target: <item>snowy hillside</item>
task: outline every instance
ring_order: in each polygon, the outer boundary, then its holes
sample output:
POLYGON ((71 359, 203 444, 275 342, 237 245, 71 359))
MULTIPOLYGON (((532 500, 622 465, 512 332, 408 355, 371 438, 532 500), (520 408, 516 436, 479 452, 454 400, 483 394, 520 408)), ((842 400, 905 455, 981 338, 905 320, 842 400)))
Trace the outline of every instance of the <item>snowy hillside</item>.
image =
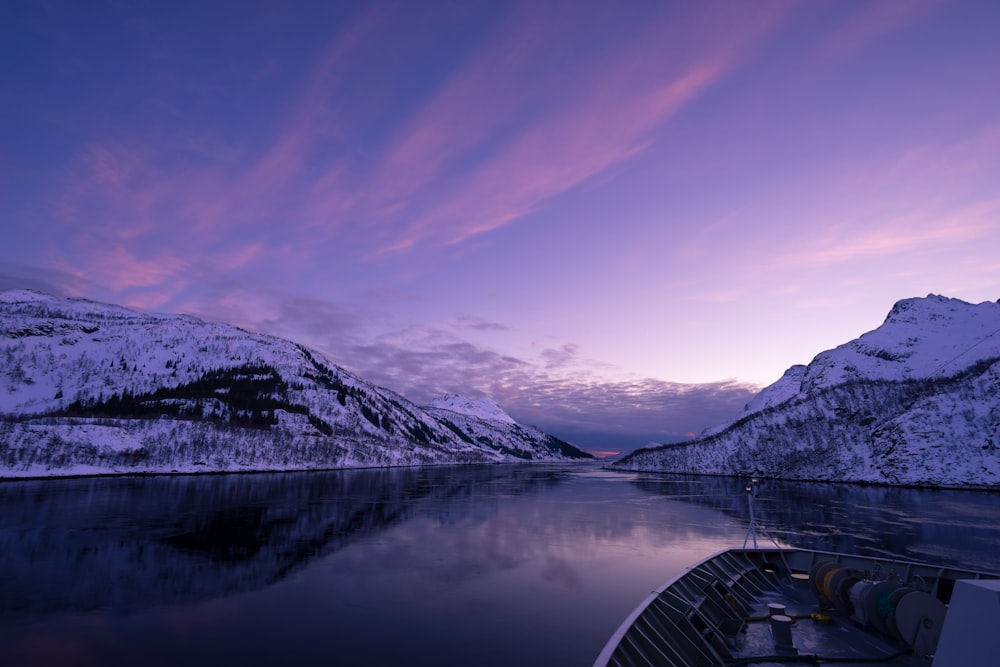
POLYGON ((0 292, 0 477, 150 471, 271 470, 553 459, 588 456, 564 443, 554 444, 515 424, 466 415, 462 427, 453 419, 445 423, 392 392, 365 382, 298 344, 220 324, 207 323, 188 316, 148 314, 80 299, 59 299, 27 290, 0 292))
POLYGON ((971 304, 930 294, 927 298, 902 300, 894 306, 882 326, 850 342, 820 354, 807 366, 793 366, 775 383, 761 391, 731 423, 709 430, 690 443, 640 450, 616 463, 616 468, 765 476, 782 478, 946 486, 1000 486, 1000 303, 971 304))
POLYGON ((454 395, 447 395, 433 401, 426 411, 469 443, 504 442, 512 443, 513 448, 505 452, 517 458, 532 459, 537 451, 560 453, 568 457, 577 457, 576 449, 572 445, 532 427, 518 424, 494 402, 486 397, 473 400, 454 395))
POLYGON ((487 397, 482 397, 475 400, 453 394, 449 394, 432 401, 429 408, 449 411, 483 420, 510 424, 514 424, 515 420, 505 413, 500 406, 487 397))

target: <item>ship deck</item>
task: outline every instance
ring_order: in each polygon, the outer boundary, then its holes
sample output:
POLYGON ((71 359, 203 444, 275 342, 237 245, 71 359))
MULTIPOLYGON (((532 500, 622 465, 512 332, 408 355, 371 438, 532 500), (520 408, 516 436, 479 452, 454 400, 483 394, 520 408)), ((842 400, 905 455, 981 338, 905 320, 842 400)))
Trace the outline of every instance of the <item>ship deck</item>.
POLYGON ((944 617, 944 611, 958 579, 992 578, 996 575, 901 561, 806 550, 776 549, 732 549, 708 558, 651 594, 626 620, 608 642, 594 667, 664 665, 682 667, 837 663, 843 665, 869 665, 874 662, 905 667, 930 667, 944 617), (879 585, 869 600, 848 600, 848 585, 861 584, 858 589, 879 585), (921 603, 904 608, 898 599, 915 590, 920 593, 909 598, 921 603), (902 593, 887 606, 888 595, 897 589, 902 593), (897 603, 900 611, 899 628, 896 623, 897 603))

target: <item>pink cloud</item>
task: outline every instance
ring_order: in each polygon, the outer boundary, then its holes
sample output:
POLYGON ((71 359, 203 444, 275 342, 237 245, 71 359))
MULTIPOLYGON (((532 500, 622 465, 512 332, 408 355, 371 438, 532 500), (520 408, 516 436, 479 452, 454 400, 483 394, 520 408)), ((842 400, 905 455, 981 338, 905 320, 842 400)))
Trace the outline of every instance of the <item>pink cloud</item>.
POLYGON ((339 31, 328 44, 312 68, 303 90, 291 106, 278 138, 266 154, 242 180, 243 190, 256 192, 277 190, 285 187, 294 176, 299 173, 316 143, 321 139, 341 132, 335 115, 331 110, 331 103, 341 92, 343 74, 350 66, 349 60, 355 51, 364 41, 377 39, 376 32, 386 19, 384 10, 367 11, 351 25, 339 31))
POLYGON ((405 124, 380 161, 373 179, 373 191, 376 197, 396 201, 406 201, 421 188, 435 179, 450 163, 464 154, 481 147, 506 126, 512 124, 544 85, 538 81, 552 75, 546 72, 547 53, 553 48, 549 37, 565 22, 564 12, 554 5, 524 3, 512 10, 471 58, 465 63, 440 92, 405 124))
MULTIPOLYGON (((375 22, 369 14, 332 41, 315 66, 300 97, 292 105, 274 143, 257 160, 242 168, 228 165, 226 160, 193 164, 168 164, 162 146, 108 141, 95 142, 81 149, 76 164, 66 173, 62 190, 51 207, 57 218, 70 228, 74 240, 72 256, 65 256, 59 263, 74 274, 82 271, 69 268, 85 266, 90 280, 116 291, 150 288, 158 284, 173 284, 175 294, 187 284, 188 262, 178 258, 208 254, 221 272, 245 266, 265 252, 260 239, 233 248, 234 229, 241 235, 253 234, 264 212, 275 213, 268 221, 278 216, 282 200, 287 198, 318 134, 326 132, 331 120, 324 99, 336 87, 339 68, 350 49, 375 22)), ((296 210, 280 211, 292 217, 296 210)))
MULTIPOLYGON (((512 120, 503 117, 518 105, 505 98, 496 103, 496 91, 480 89, 503 76, 496 63, 515 69, 520 58, 488 52, 479 54, 427 108, 410 130, 388 154, 374 189, 388 198, 391 192, 405 198, 416 185, 438 188, 443 194, 423 207, 421 214, 381 251, 393 253, 432 239, 440 243, 459 243, 503 226, 538 209, 548 199, 573 188, 642 151, 652 143, 651 132, 732 69, 740 57, 783 19, 783 12, 755 6, 753 17, 741 22, 708 11, 680 29, 664 16, 636 39, 621 47, 613 59, 591 62, 584 81, 570 88, 572 97, 553 99, 544 113, 537 113, 506 145, 472 168, 462 180, 445 190, 431 180, 450 155, 467 150, 478 141, 485 142, 494 128, 512 120)), ((516 35, 526 46, 499 40, 489 46, 526 55, 526 61, 544 63, 545 59, 533 51, 535 31, 516 35)), ((517 98, 517 90, 501 90, 510 97, 517 98)))
POLYGON ((927 143, 913 147, 907 150, 889 167, 888 176, 895 179, 907 179, 919 181, 930 180, 939 184, 941 179, 950 176, 962 178, 1000 165, 1000 123, 987 124, 967 137, 951 143, 939 142, 935 144, 927 143))
POLYGON ((55 216, 64 222, 74 224, 78 223, 82 217, 80 212, 97 197, 115 202, 115 206, 136 209, 144 208, 146 200, 133 192, 135 173, 141 169, 142 158, 134 151, 114 142, 102 143, 95 142, 83 147, 79 154, 75 168, 67 178, 66 185, 52 206, 55 216))
MULTIPOLYGON (((184 283, 189 268, 176 258, 209 253, 223 271, 227 252, 245 253, 237 264, 244 267, 268 253, 273 261, 277 250, 262 240, 283 231, 317 231, 309 247, 282 250, 280 255, 298 262, 350 223, 360 230, 354 242, 394 253, 410 251, 425 243, 458 244, 503 226, 544 206, 547 201, 647 149, 657 128, 738 65, 739 59, 783 19, 783 10, 757 5, 744 16, 699 8, 678 22, 668 11, 631 33, 601 41, 601 53, 578 55, 580 43, 562 41, 567 8, 525 2, 512 13, 428 103, 403 123, 383 150, 361 158, 328 151, 324 143, 349 132, 335 105, 357 73, 367 47, 386 38, 390 15, 383 11, 369 12, 331 39, 264 149, 245 165, 229 157, 207 162, 171 162, 163 149, 100 141, 85 149, 57 207, 66 223, 87 219, 90 227, 77 237, 85 255, 71 264, 102 265, 95 271, 117 289, 150 288, 155 281, 184 283), (170 247, 171 257, 153 249, 170 247)), ((592 39, 602 29, 600 11, 581 14, 572 36, 592 39)), ((236 153, 253 154, 250 146, 236 153)))
POLYGON ((848 19, 821 44, 821 49, 827 56, 839 59, 848 57, 867 47, 872 43, 924 15, 937 9, 938 3, 932 2, 912 2, 908 0, 884 0, 880 2, 854 4, 857 9, 848 19))
POLYGON ((824 264, 839 263, 870 256, 953 246, 996 236, 1000 204, 990 183, 980 176, 991 173, 1000 163, 1000 125, 989 124, 973 130, 965 138, 921 144, 902 150, 898 157, 883 163, 870 164, 838 174, 838 197, 849 192, 850 201, 836 204, 841 224, 830 227, 825 237, 807 245, 806 253, 799 261, 824 264), (857 202, 857 209, 849 202, 857 202))
POLYGON ((876 226, 866 225, 860 232, 852 227, 838 226, 830 228, 826 234, 805 244, 786 254, 773 258, 772 267, 823 266, 849 262, 870 257, 882 257, 922 249, 937 249, 943 246, 964 243, 982 238, 988 238, 996 233, 996 220, 1000 210, 1000 199, 992 199, 946 213, 938 214, 918 208, 896 215, 884 223, 876 226))
POLYGON ((100 284, 115 291, 122 291, 134 288, 144 288, 159 285, 181 273, 188 265, 187 261, 167 251, 156 257, 139 257, 122 245, 96 244, 88 249, 89 263, 85 271, 62 260, 58 261, 59 269, 77 277, 80 283, 100 284))
POLYGON ((426 218, 426 223, 434 224, 435 219, 473 221, 455 227, 448 242, 458 243, 480 234, 491 231, 531 212, 547 199, 572 188, 604 170, 640 152, 648 145, 643 136, 692 99, 719 76, 722 69, 712 62, 693 68, 665 86, 636 96, 630 100, 616 100, 612 94, 590 101, 579 111, 536 126, 496 159, 478 172, 467 183, 463 195, 426 218))
MULTIPOLYGON (((367 227, 361 242, 392 252, 410 251, 423 242, 459 243, 500 227, 541 207, 543 203, 642 151, 652 140, 650 132, 733 68, 736 57, 768 30, 778 13, 753 8, 756 19, 735 23, 707 10, 690 23, 662 15, 632 40, 620 35, 604 44, 600 56, 577 56, 579 43, 556 43, 566 29, 566 8, 526 3, 516 8, 433 99, 406 121, 381 154, 375 154, 371 172, 341 155, 322 152, 323 141, 350 132, 339 125, 335 104, 360 66, 361 47, 385 39, 390 15, 383 11, 369 12, 333 37, 313 66, 299 94, 286 108, 283 121, 260 156, 243 167, 229 158, 208 162, 171 164, 159 148, 100 141, 87 148, 57 207, 63 220, 101 220, 87 232, 119 248, 121 259, 146 256, 144 244, 161 244, 168 234, 177 253, 224 244, 227 237, 270 233, 276 219, 292 230, 319 229, 323 241, 350 222, 367 227), (566 68, 569 56, 580 60, 566 68), (544 94, 556 86, 559 94, 544 94)), ((585 12, 571 36, 592 39, 603 18, 599 12, 585 12)), ((135 273, 138 287, 166 269, 135 273)), ((127 271, 112 279, 114 285, 125 285, 127 271)))
POLYGON ((120 303, 141 308, 158 308, 211 272, 231 272, 247 267, 267 250, 259 239, 242 240, 231 233, 235 208, 227 199, 227 190, 234 182, 226 181, 219 169, 196 167, 166 170, 156 165, 155 152, 110 142, 86 146, 66 179, 64 189, 55 207, 56 215, 67 228, 68 250, 55 258, 56 265, 74 280, 75 286, 66 286, 70 292, 81 292, 85 284, 118 293, 120 303))
POLYGON ((233 270, 245 267, 260 257, 264 249, 264 244, 259 241, 255 241, 241 248, 237 248, 231 252, 222 257, 224 267, 230 270, 233 270))

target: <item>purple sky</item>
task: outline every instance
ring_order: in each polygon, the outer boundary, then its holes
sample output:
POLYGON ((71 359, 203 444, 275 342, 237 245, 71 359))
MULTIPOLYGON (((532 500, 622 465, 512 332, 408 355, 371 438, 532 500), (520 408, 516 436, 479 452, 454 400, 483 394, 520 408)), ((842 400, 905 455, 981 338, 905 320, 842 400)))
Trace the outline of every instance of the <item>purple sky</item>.
POLYGON ((343 366, 422 403, 444 392, 491 396, 514 417, 591 448, 619 449, 682 437, 732 417, 759 386, 774 382, 786 368, 879 326, 895 300, 934 292, 975 302, 1000 298, 1000 2, 542 2, 75 2, 14 0, 0 5, 0 288, 23 287, 229 322, 317 347, 343 366))

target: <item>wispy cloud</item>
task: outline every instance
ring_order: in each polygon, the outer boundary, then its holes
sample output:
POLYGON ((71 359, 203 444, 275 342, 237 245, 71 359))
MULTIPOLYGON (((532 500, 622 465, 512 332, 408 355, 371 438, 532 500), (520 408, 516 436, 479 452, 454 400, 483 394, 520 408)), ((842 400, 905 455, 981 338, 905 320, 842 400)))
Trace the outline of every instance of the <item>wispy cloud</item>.
POLYGON ((901 148, 896 155, 843 170, 829 190, 835 197, 848 199, 839 203, 836 220, 821 211, 813 213, 816 232, 795 238, 793 246, 778 254, 770 266, 777 268, 809 266, 826 267, 871 258, 889 259, 902 253, 946 251, 980 241, 988 244, 997 238, 1000 200, 992 189, 983 187, 1000 165, 1000 127, 994 123, 965 132, 964 136, 945 137, 901 148), (857 197, 858 204, 854 205, 851 197, 857 197))
POLYGON ((313 158, 316 144, 339 130, 331 100, 337 97, 343 72, 357 44, 373 39, 382 13, 373 10, 335 34, 318 57, 300 92, 285 109, 282 123, 272 130, 272 138, 234 150, 227 146, 216 147, 216 154, 198 154, 196 159, 178 158, 167 141, 154 132, 140 141, 112 131, 80 148, 75 161, 66 171, 50 207, 73 239, 72 249, 59 260, 69 273, 89 273, 91 282, 118 293, 160 285, 161 292, 181 293, 190 282, 192 258, 196 256, 203 269, 212 266, 220 275, 267 256, 272 263, 282 259, 268 241, 274 236, 293 238, 287 233, 304 227, 310 210, 331 211, 329 188, 337 162, 328 163, 322 176, 302 173, 313 158), (309 184, 325 196, 310 200, 309 184))
POLYGON ((15 263, 0 263, 0 290, 15 289, 30 289, 58 296, 65 296, 64 290, 66 285, 71 284, 76 280, 76 276, 68 275, 55 268, 42 268, 15 263))
POLYGON ((344 106, 375 45, 390 41, 400 19, 385 9, 373 9, 334 33, 312 65, 298 92, 275 116, 281 120, 253 145, 215 147, 218 157, 181 158, 154 136, 144 145, 112 135, 84 146, 52 207, 76 239, 75 253, 63 262, 93 273, 92 279, 114 291, 183 283, 189 256, 242 252, 229 241, 238 235, 242 245, 265 244, 256 256, 280 263, 285 257, 275 251, 274 236, 298 245, 296 259, 313 259, 325 245, 350 234, 354 261, 435 245, 460 244, 517 220, 651 146, 657 129, 738 65, 739 59, 781 20, 782 12, 765 5, 737 20, 708 8, 686 9, 680 18, 665 10, 644 22, 627 21, 606 35, 605 26, 615 15, 597 3, 580 11, 556 4, 523 3, 514 7, 429 101, 414 110, 395 114, 396 124, 385 142, 361 149, 351 135, 372 131, 344 106))
POLYGON ((943 138, 936 141, 926 140, 920 144, 908 147, 886 168, 879 173, 873 173, 868 177, 897 182, 906 181, 917 183, 924 188, 928 180, 938 184, 944 179, 950 184, 959 179, 964 180, 984 172, 988 173, 1000 165, 1000 122, 993 121, 950 142, 943 138))
POLYGON ((847 263, 862 259, 877 257, 885 258, 896 254, 938 248, 943 244, 963 243, 995 234, 996 217, 1000 211, 1000 199, 990 202, 982 202, 968 208, 939 215, 929 215, 921 210, 861 229, 833 228, 809 243, 775 259, 775 264, 783 266, 824 266, 847 263))
POLYGON ((821 51, 829 57, 840 59, 855 55, 874 43, 895 31, 935 11, 941 3, 935 2, 911 2, 907 0, 884 0, 879 2, 852 5, 853 11, 841 25, 827 36, 820 45, 821 51))
POLYGON ((459 243, 481 234, 495 230, 534 211, 547 200, 569 190, 606 169, 634 155, 645 147, 644 136, 669 115, 693 97, 719 75, 719 68, 710 64, 688 72, 662 89, 628 100, 616 100, 610 95, 531 128, 508 148, 478 170, 459 188, 454 196, 431 208, 407 230, 406 235, 417 240, 436 237, 447 243, 459 243))
MULTIPOLYGON (((385 20, 385 12, 375 9, 365 13, 353 23, 335 34, 313 66, 304 87, 289 108, 275 140, 268 150, 239 181, 235 196, 252 198, 262 192, 280 192, 289 187, 295 177, 299 176, 319 144, 346 132, 336 112, 338 97, 344 94, 344 77, 358 65, 353 59, 360 45, 380 39, 378 32, 385 20)), ((328 182, 341 172, 342 166, 338 161, 326 165, 317 183, 328 182)))
POLYGON ((469 329, 479 331, 497 331, 495 332, 509 331, 510 327, 500 323, 492 321, 474 315, 464 314, 458 317, 454 325, 460 329, 469 329))
MULTIPOLYGON (((682 30, 668 16, 660 16, 604 61, 586 63, 586 80, 562 90, 564 96, 552 99, 527 122, 514 123, 514 116, 526 107, 525 90, 501 85, 526 64, 543 71, 554 60, 550 51, 579 46, 538 39, 542 30, 536 25, 489 44, 426 109, 389 152, 376 185, 405 200, 417 186, 440 186, 432 180, 446 161, 477 149, 488 153, 473 160, 467 176, 456 182, 449 180, 447 194, 429 202, 385 251, 407 250, 423 242, 458 243, 496 229, 533 212, 550 200, 646 149, 653 140, 651 133, 735 66, 740 56, 781 20, 781 13, 764 9, 752 20, 730 24, 723 39, 715 16, 698 16, 682 30), (504 148, 493 149, 490 141, 501 127, 505 130, 504 148)), ((556 36, 558 24, 544 26, 556 36)))

